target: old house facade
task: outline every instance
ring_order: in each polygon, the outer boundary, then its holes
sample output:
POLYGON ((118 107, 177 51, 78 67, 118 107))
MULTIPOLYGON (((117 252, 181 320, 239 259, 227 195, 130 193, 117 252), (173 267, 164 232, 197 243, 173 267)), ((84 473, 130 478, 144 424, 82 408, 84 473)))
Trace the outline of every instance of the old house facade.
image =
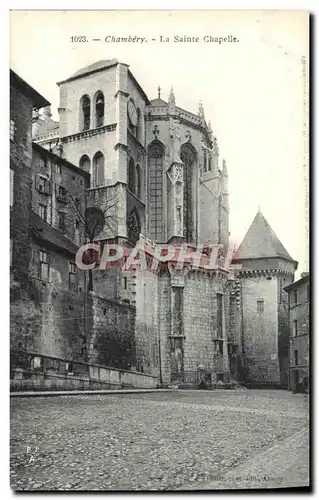
POLYGON ((289 343, 289 385, 288 389, 297 392, 301 390, 308 390, 309 386, 309 318, 310 311, 309 307, 310 301, 310 285, 308 273, 302 273, 301 278, 284 288, 288 295, 290 328, 289 343))

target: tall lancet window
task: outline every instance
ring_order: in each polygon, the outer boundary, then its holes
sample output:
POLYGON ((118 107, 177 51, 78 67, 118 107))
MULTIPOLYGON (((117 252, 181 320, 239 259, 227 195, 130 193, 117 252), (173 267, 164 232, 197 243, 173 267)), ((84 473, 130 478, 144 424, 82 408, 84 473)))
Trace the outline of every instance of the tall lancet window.
POLYGON ((85 95, 81 98, 80 104, 81 110, 80 108, 81 118, 81 122, 80 127, 81 125, 81 130, 84 131, 90 129, 90 112, 91 108, 90 104, 90 100, 89 96, 85 95))
POLYGON ((128 188, 131 192, 135 194, 136 186, 136 184, 135 167, 133 158, 130 158, 128 165, 127 178, 128 176, 128 188))
POLYGON ((100 152, 98 152, 94 155, 93 162, 92 183, 92 187, 97 187, 106 185, 105 184, 104 172, 105 166, 104 155, 100 152))
POLYGON ((136 133, 136 137, 140 142, 144 142, 142 140, 142 118, 140 109, 138 107, 137 112, 137 120, 136 133))
POLYGON ((142 187, 142 178, 141 169, 139 165, 137 165, 136 168, 136 196, 141 199, 142 187))
POLYGON ((186 242, 193 242, 195 237, 194 230, 194 181, 196 170, 196 156, 193 148, 186 144, 181 147, 181 159, 184 164, 184 195, 183 218, 183 235, 186 242))
POLYGON ((102 92, 98 92, 96 96, 95 103, 95 115, 96 127, 99 127, 104 125, 104 97, 102 92))
POLYGON ((162 234, 163 230, 163 176, 164 154, 164 147, 159 141, 155 141, 149 146, 148 153, 148 185, 149 207, 149 230, 151 238, 156 241, 161 241, 163 236, 162 234))
POLYGON ((203 154, 204 156, 204 172, 207 172, 207 153, 205 149, 203 154))

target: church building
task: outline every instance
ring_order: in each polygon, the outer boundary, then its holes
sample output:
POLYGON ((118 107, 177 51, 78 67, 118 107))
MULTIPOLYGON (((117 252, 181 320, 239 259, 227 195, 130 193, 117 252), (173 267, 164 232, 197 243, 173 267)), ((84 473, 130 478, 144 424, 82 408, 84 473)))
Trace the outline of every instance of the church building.
MULTIPOLYGON (((178 107, 172 87, 167 100, 163 99, 160 87, 156 99, 149 99, 127 65, 113 59, 100 61, 82 69, 58 84, 60 90, 59 121, 54 122, 49 106, 42 115, 34 115, 33 134, 35 142, 58 155, 90 175, 90 186, 87 190, 88 205, 109 209, 106 225, 93 239, 101 244, 116 243, 132 248, 141 238, 153 245, 173 244, 177 249, 185 245, 195 251, 200 244, 204 250, 218 244, 227 249, 229 244, 229 209, 228 176, 226 160, 220 156, 217 139, 200 103, 197 114, 178 107)), ((221 264, 212 269, 187 263, 181 269, 172 262, 146 273, 119 269, 93 270, 93 294, 133 306, 135 312, 134 357, 133 369, 158 376, 161 385, 176 382, 186 385, 213 384, 237 380, 252 384, 286 386, 288 355, 288 313, 284 288, 292 282, 297 264, 284 248, 260 212, 256 216, 235 257, 234 263, 241 264, 241 268, 227 268, 221 264)), ((98 357, 93 324, 89 344, 89 361, 94 362, 98 357)))

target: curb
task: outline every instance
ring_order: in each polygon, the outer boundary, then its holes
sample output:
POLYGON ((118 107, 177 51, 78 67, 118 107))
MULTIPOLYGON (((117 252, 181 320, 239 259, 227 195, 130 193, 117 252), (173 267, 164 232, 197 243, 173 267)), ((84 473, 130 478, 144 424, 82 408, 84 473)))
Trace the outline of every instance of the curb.
POLYGON ((59 396, 82 395, 101 395, 124 394, 133 394, 148 393, 171 392, 175 391, 172 389, 120 389, 118 390, 82 390, 60 391, 22 391, 10 392, 10 398, 19 397, 48 397, 59 396))

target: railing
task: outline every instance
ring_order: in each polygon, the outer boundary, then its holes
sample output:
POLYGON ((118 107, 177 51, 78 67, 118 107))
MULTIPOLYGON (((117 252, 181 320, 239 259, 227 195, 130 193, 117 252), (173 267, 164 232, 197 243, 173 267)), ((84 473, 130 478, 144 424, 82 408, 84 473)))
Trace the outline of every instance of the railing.
POLYGON ((10 350, 10 369, 12 374, 16 368, 21 368, 31 373, 42 372, 53 372, 65 375, 69 374, 72 375, 89 375, 89 364, 83 362, 71 361, 59 358, 40 354, 21 350, 10 350))
POLYGON ((155 378, 152 375, 138 372, 137 371, 111 367, 104 365, 93 364, 82 361, 67 360, 62 358, 16 349, 10 349, 10 366, 11 374, 13 374, 15 369, 20 368, 32 373, 43 372, 54 372, 58 374, 68 375, 87 376, 89 375, 89 369, 94 367, 119 372, 129 373, 130 374, 135 373, 144 377, 148 377, 155 378))

